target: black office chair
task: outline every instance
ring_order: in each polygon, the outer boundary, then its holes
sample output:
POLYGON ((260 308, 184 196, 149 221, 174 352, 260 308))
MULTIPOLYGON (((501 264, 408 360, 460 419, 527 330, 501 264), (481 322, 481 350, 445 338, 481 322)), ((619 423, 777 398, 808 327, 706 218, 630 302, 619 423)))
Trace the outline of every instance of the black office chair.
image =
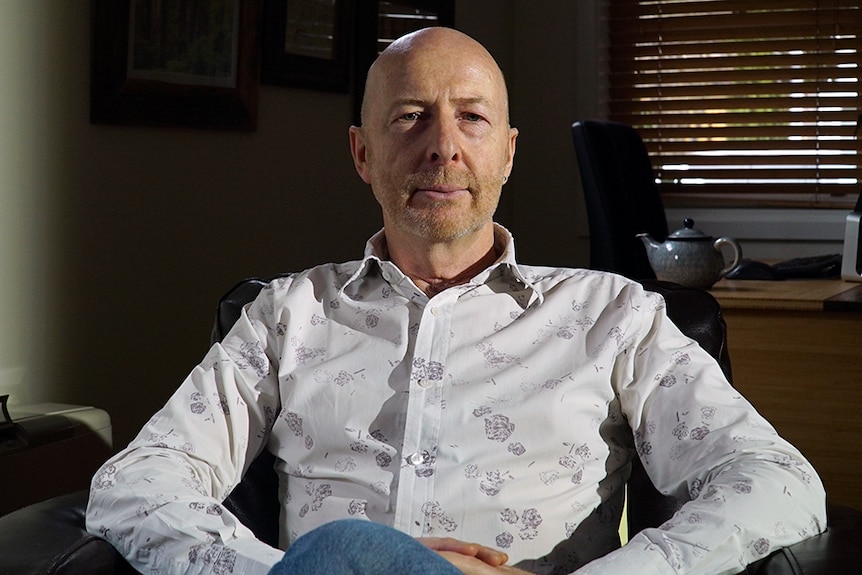
POLYGON ((668 226, 647 151, 639 134, 632 127, 622 123, 600 120, 583 120, 572 124, 573 137, 586 203, 590 235, 590 268, 615 272, 635 280, 654 279, 655 275, 649 263, 645 249, 637 234, 645 232, 661 243, 668 236, 668 226))

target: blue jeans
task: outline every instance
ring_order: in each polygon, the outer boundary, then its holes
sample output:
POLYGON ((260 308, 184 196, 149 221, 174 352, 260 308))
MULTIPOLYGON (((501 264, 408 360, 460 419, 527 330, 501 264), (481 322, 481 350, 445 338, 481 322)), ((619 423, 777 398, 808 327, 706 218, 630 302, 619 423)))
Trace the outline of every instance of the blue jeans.
POLYGON ((346 519, 328 523, 298 538, 285 553, 281 561, 272 568, 268 575, 404 575, 413 573, 427 575, 461 575, 460 571, 447 561, 411 537, 390 527, 363 520, 346 519))

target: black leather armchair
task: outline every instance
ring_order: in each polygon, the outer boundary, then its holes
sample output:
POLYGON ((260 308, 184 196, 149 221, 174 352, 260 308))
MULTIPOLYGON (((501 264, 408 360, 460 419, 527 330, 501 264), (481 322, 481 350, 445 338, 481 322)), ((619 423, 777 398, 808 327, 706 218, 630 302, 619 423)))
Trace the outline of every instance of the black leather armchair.
MULTIPOLYGON (((0 575, 123 575, 136 573, 111 545, 99 537, 88 534, 84 528, 84 513, 88 494, 82 491, 58 497, 18 510, 0 519, 0 575)), ((848 508, 829 506, 829 527, 825 533, 776 552, 747 568, 746 573, 760 575, 838 575, 859 573, 855 550, 862 534, 862 513, 848 508)), ((726 347, 725 326, 718 303, 706 292, 652 280, 643 282, 646 288, 660 293, 665 297, 669 315, 680 328, 719 360, 726 374, 730 375, 730 362, 726 347)), ((253 464, 243 481, 231 494, 225 504, 262 540, 275 545, 278 538, 277 480, 272 467, 273 457, 265 451, 253 464)), ((632 534, 645 527, 658 525, 673 514, 684 502, 659 495, 636 461, 629 484, 628 527, 632 534)), ((242 305, 253 299, 266 283, 261 280, 243 281, 225 295, 219 303, 213 333, 213 340, 219 340, 236 320, 242 305)))

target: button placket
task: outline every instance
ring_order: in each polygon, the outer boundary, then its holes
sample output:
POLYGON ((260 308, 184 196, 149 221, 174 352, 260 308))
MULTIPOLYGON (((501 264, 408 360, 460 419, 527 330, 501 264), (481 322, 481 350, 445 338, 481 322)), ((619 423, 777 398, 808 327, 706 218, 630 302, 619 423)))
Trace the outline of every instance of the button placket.
POLYGON ((457 296, 453 289, 453 294, 441 294, 434 298, 434 302, 423 309, 418 329, 416 333, 413 357, 410 372, 410 391, 408 399, 401 467, 399 474, 396 501, 395 526, 413 535, 421 535, 422 515, 421 505, 434 498, 434 473, 436 466, 436 447, 438 443, 442 415, 438 387, 445 375, 445 365, 449 350, 451 323, 451 308, 457 296))

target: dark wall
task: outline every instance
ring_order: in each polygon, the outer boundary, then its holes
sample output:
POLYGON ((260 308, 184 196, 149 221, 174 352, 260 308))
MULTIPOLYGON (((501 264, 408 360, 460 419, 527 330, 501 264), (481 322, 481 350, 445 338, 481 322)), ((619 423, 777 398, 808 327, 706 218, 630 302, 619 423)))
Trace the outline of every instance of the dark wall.
MULTIPOLYGON (((365 240, 382 225, 372 194, 356 175, 349 154, 347 130, 352 115, 350 95, 265 86, 261 88, 259 130, 249 133, 95 125, 88 122, 89 0, 13 0, 0 6, 0 19, 11 56, 0 57, 1 95, 0 208, 17 227, 0 230, 0 308, 6 321, 0 354, 0 392, 13 388, 13 403, 50 401, 100 406, 111 414, 116 447, 124 446, 206 352, 215 301, 240 278, 300 269, 322 262, 360 258, 365 240)), ((525 261, 577 265, 585 253, 576 202, 576 171, 568 130, 577 108, 572 91, 574 29, 560 22, 573 17, 573 3, 566 0, 520 3, 509 0, 457 0, 456 25, 483 42, 500 62, 511 89, 513 123, 521 129, 515 170, 504 191, 498 219, 511 228, 525 261)))

